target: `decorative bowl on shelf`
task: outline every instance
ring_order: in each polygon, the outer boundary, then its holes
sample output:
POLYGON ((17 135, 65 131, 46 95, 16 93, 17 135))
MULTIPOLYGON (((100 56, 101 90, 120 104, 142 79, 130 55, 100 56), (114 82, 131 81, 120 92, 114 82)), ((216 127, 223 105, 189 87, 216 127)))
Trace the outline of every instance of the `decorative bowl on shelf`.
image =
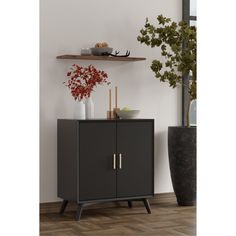
POLYGON ((81 48, 81 56, 86 56, 91 55, 91 49, 89 48, 81 48))
POLYGON ((124 119, 131 119, 137 117, 140 111, 141 110, 117 110, 116 112, 119 118, 124 119))
POLYGON ((95 48, 91 48, 92 55, 99 56, 103 56, 104 53, 112 53, 113 49, 114 48, 107 47, 99 48, 93 47, 95 48))

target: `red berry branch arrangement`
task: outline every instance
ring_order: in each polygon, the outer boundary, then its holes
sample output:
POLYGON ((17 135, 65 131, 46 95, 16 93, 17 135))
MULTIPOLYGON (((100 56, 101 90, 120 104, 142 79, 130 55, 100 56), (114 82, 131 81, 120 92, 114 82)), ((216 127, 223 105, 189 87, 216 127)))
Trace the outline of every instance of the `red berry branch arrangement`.
POLYGON ((72 96, 73 96, 75 100, 79 100, 80 101, 85 98, 89 98, 91 94, 91 93, 97 85, 107 84, 108 85, 111 83, 107 81, 108 75, 103 71, 97 69, 92 65, 87 66, 89 67, 82 67, 76 64, 75 64, 69 69, 71 70, 67 73, 67 77, 69 77, 68 81, 63 83, 70 89, 72 96))

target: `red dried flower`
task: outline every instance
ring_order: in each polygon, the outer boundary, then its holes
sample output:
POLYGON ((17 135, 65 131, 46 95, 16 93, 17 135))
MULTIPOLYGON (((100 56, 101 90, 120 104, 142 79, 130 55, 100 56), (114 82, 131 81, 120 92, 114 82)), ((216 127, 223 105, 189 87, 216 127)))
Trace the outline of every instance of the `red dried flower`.
POLYGON ((92 65, 87 66, 89 67, 81 67, 77 64, 73 64, 72 67, 68 73, 67 71, 67 76, 71 78, 68 81, 64 82, 66 86, 70 89, 71 93, 75 100, 83 100, 81 99, 90 97, 91 93, 95 87, 99 84, 101 84, 99 85, 105 84, 109 85, 111 83, 107 81, 108 75, 103 71, 97 69, 92 65))

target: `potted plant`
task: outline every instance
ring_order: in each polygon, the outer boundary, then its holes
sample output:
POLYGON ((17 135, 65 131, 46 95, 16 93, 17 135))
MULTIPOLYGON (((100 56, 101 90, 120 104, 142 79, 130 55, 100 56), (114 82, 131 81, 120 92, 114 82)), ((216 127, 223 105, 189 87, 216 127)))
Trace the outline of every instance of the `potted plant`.
POLYGON ((86 114, 86 118, 89 119, 94 118, 94 109, 93 102, 91 98, 91 94, 94 90, 94 88, 98 85, 106 84, 108 85, 111 83, 107 81, 108 77, 107 73, 103 71, 97 69, 92 65, 87 66, 89 67, 82 67, 76 64, 73 64, 69 72, 68 71, 66 76, 70 78, 65 82, 64 83, 70 90, 72 95, 77 102, 76 107, 75 114, 75 118, 81 119, 85 119, 85 112, 86 114), (86 103, 84 105, 83 101, 85 99, 86 103))
POLYGON ((188 110, 186 116, 187 124, 186 126, 168 127, 168 147, 171 176, 173 186, 177 199, 178 205, 194 205, 196 201, 196 127, 191 127, 189 121, 189 111, 191 102, 196 99, 196 26, 190 26, 185 22, 181 21, 177 23, 166 17, 160 15, 157 17, 158 25, 156 26, 150 24, 147 17, 144 27, 140 30, 140 34, 137 39, 140 42, 152 47, 160 47, 162 56, 161 60, 153 60, 151 68, 157 78, 162 82, 168 82, 170 87, 174 88, 181 84, 183 76, 188 76, 189 80, 188 90, 189 96, 188 110))

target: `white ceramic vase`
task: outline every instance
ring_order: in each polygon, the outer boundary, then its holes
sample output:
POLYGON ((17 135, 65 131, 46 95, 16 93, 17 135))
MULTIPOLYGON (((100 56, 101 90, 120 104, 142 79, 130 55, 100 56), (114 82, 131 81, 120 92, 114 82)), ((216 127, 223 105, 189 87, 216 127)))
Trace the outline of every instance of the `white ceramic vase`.
POLYGON ((85 105, 83 101, 76 101, 75 105, 74 114, 74 119, 85 119, 86 115, 85 117, 85 105))
POLYGON ((197 103, 196 99, 192 101, 191 101, 189 113, 189 117, 190 125, 192 126, 196 126, 197 124, 196 116, 197 108, 197 103))
POLYGON ((86 99, 85 104, 86 115, 86 119, 93 119, 94 117, 94 105, 93 101, 91 97, 90 97, 86 99))

